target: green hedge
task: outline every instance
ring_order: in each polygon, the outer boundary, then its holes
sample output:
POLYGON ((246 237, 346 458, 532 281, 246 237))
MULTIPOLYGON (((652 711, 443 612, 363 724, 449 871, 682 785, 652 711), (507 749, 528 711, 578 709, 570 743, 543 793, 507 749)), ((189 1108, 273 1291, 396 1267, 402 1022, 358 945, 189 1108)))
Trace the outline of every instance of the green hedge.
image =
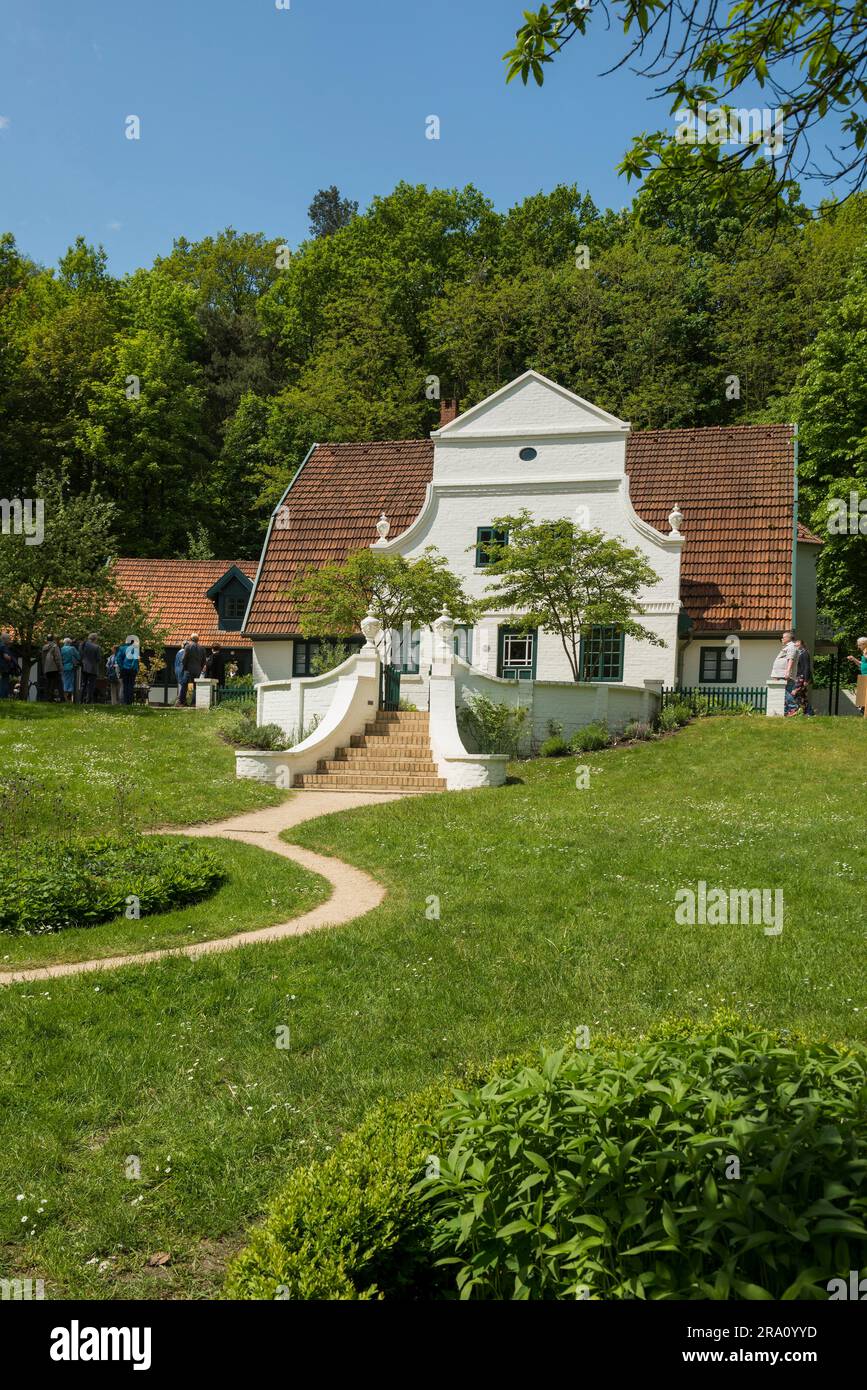
POLYGON ((443 1088, 374 1111, 323 1163, 297 1170, 230 1271, 225 1294, 232 1298, 375 1298, 576 1299, 694 1299, 827 1298, 827 1281, 867 1265, 867 1050, 791 1039, 738 1026, 699 1034, 681 1025, 626 1047, 597 1040, 589 1050, 548 1053, 541 1065, 511 1064, 494 1080, 457 1093, 443 1105, 443 1088))
POLYGON ((297 1169, 269 1208, 264 1224, 254 1232, 250 1244, 230 1265, 224 1292, 228 1299, 361 1300, 431 1296, 441 1277, 431 1257, 432 1221, 429 1211, 412 1189, 425 1170, 429 1148, 426 1134, 449 1092, 442 1087, 413 1097, 409 1102, 377 1105, 358 1128, 344 1137, 326 1161, 297 1169))
POLYGON ((25 848, 0 847, 0 932, 34 935, 57 931, 72 926, 90 926, 136 909, 127 900, 136 897, 138 915, 144 916, 199 899, 214 890, 226 877, 213 851, 204 845, 175 837, 137 837, 60 841, 29 841, 25 848))

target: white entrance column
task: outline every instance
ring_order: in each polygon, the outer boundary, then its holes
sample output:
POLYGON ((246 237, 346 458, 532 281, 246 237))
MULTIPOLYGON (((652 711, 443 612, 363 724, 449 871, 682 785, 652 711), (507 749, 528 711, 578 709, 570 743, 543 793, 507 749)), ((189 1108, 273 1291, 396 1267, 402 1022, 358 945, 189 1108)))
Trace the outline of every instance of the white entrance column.
POLYGON ((766 714, 770 717, 785 716, 785 695, 787 683, 785 679, 769 678, 767 682, 767 693, 766 714))

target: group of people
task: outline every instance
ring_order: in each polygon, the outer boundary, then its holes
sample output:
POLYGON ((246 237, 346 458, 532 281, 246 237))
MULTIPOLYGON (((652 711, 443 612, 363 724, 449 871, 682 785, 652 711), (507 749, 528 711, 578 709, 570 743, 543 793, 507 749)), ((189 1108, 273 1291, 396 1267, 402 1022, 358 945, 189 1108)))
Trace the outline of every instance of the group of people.
POLYGON ((41 663, 46 699, 74 703, 77 683, 80 674, 79 699, 81 703, 93 703, 96 699, 97 685, 104 670, 109 685, 111 704, 132 704, 140 661, 139 639, 130 634, 123 643, 112 646, 103 666, 103 655, 98 633, 91 633, 77 644, 70 636, 59 642, 53 634, 49 634, 41 649, 41 663))
POLYGON ((800 638, 790 630, 781 636, 781 649, 773 663, 771 673, 771 678, 787 680, 784 701, 784 713, 786 717, 802 715, 812 717, 815 713, 809 699, 809 692, 813 677, 811 656, 800 638))
POLYGON ((214 646, 209 649, 199 643, 199 635, 194 633, 184 643, 175 656, 174 669, 178 691, 176 705, 183 707, 187 705, 187 698, 190 684, 202 676, 215 680, 220 685, 224 684, 226 674, 227 654, 222 648, 214 646))

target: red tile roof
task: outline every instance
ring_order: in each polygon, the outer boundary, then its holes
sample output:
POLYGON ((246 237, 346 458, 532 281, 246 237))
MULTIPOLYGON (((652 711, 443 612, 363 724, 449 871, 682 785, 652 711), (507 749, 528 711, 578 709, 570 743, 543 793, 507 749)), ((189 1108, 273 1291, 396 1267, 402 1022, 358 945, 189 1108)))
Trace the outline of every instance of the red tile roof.
POLYGON ((248 648, 252 645, 250 639, 238 631, 228 631, 218 628, 218 617, 213 600, 207 597, 207 592, 234 564, 250 581, 255 579, 257 562, 248 560, 226 560, 196 561, 177 559, 154 559, 119 558, 115 563, 115 573, 122 587, 150 606, 168 632, 166 643, 168 647, 181 645, 194 631, 202 643, 230 648, 248 648))
MULTIPOLYGON (((697 630, 776 631, 791 621, 791 582, 794 446, 793 427, 776 425, 635 432, 628 438, 627 461, 632 502, 639 515, 665 533, 669 530, 667 517, 676 502, 683 509, 686 540, 682 561, 681 598, 697 630)), ((290 636, 297 631, 297 614, 284 594, 298 568, 338 561, 376 539, 375 523, 382 511, 389 518, 392 538, 406 528, 420 512, 433 467, 434 444, 432 440, 316 445, 284 497, 282 527, 273 524, 245 631, 254 635, 290 636)), ((804 527, 803 539, 817 541, 804 527)))
POLYGON ((246 628, 247 633, 288 635, 297 630, 297 613, 284 595, 297 570, 342 560, 376 540, 375 523, 383 511, 389 519, 392 537, 405 530, 420 512, 433 466, 433 444, 431 440, 325 444, 316 446, 301 467, 275 516, 246 628))
POLYGON ((778 630, 792 622, 792 556, 794 485, 794 429, 786 424, 635 432, 626 446, 631 499, 638 514, 661 531, 668 531, 667 517, 676 501, 682 508, 686 540, 681 568, 681 599, 697 630, 747 632, 778 630))

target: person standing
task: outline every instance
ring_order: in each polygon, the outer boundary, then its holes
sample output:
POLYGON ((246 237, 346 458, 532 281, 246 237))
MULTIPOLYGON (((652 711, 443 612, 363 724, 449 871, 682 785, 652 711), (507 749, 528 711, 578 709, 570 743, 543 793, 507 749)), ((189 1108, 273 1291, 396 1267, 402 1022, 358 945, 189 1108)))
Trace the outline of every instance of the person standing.
POLYGON ((76 675, 81 663, 81 657, 71 637, 65 637, 61 646, 61 664, 64 699, 66 703, 73 703, 74 699, 76 682, 76 675))
POLYGON ((190 637, 189 641, 185 646, 183 658, 182 670, 186 677, 186 684, 184 688, 184 695, 180 703, 186 705, 186 686, 200 677, 204 668, 206 657, 205 648, 199 644, 198 635, 194 633, 190 637))
POLYGON ((847 656, 848 661, 857 667, 858 679, 856 687, 855 703, 857 708, 862 710, 867 718, 867 637, 859 637, 856 642, 859 652, 859 657, 847 656))
POLYGON ((225 685, 226 659, 226 654, 219 646, 213 646, 208 657, 205 670, 207 675, 221 686, 225 685))
POLYGON ((106 674, 109 682, 111 705, 117 705, 121 703, 121 676, 117 661, 117 655, 120 649, 118 645, 114 645, 111 650, 106 662, 106 674))
POLYGON ((784 699, 784 714, 788 717, 798 714, 799 710, 792 694, 794 686, 794 674, 796 666, 798 651, 791 632, 787 631, 782 634, 781 641, 781 649, 773 663, 771 673, 771 679, 786 679, 786 689, 784 699))
POLYGON ((814 716, 815 712, 810 702, 809 691, 813 678, 813 673, 811 657, 803 642, 800 638, 795 638, 797 653, 795 669, 795 683, 793 693, 793 698, 803 714, 807 716, 814 716))
POLYGON ((122 688, 122 704, 127 705, 133 705, 136 680, 139 667, 139 657, 140 651, 138 638, 130 634, 123 645, 119 647, 116 657, 118 667, 120 672, 122 688))
POLYGON ((55 702, 61 700, 60 682, 62 667, 61 649, 54 635, 48 634, 41 650, 41 660, 47 698, 55 702))
POLYGON ((174 659, 174 670, 177 689, 176 706, 186 705, 186 696, 189 680, 184 669, 184 654, 190 642, 185 642, 178 650, 174 659))
POLYGON ((98 634, 92 632, 82 644, 81 649, 82 678, 81 699, 82 703, 95 702, 96 686, 99 676, 102 657, 101 650, 98 644, 98 634))
POLYGON ((12 679, 19 674, 19 664, 12 649, 11 638, 10 634, 4 630, 0 635, 0 699, 7 699, 11 697, 12 691, 12 679))

